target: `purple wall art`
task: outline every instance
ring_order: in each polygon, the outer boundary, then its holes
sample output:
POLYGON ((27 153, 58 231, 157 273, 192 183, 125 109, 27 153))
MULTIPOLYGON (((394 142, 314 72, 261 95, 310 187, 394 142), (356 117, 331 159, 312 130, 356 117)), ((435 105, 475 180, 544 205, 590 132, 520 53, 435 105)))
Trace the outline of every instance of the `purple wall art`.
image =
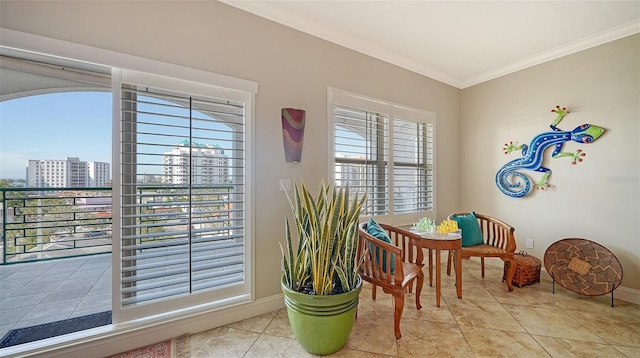
POLYGON ((285 156, 287 162, 300 162, 302 153, 305 121, 305 117, 306 113, 305 110, 290 108, 283 108, 281 112, 284 148, 285 156))

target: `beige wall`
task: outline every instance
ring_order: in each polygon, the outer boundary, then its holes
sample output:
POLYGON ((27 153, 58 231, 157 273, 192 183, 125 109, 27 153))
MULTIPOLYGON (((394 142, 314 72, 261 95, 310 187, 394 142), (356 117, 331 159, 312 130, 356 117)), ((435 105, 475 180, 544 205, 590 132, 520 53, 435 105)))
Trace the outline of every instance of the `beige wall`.
MULTIPOLYGON (((461 92, 461 123, 460 134, 461 156, 461 209, 487 213, 502 219, 515 227, 518 248, 542 258, 547 247, 559 239, 571 237, 589 238, 610 249, 622 263, 624 271, 623 287, 640 290, 640 150, 640 35, 634 35, 469 88, 461 92), (568 131, 585 122, 606 128, 605 134, 592 144, 566 143, 563 151, 574 151, 579 148, 586 152, 583 162, 571 166, 569 158, 550 158, 552 148, 546 152, 545 165, 553 171, 549 182, 552 186, 549 190, 532 192, 528 197, 514 199, 500 193, 495 185, 495 175, 498 169, 507 162, 520 156, 520 152, 505 155, 502 150, 506 142, 528 143, 536 135, 550 130, 549 126, 556 116, 549 111, 557 105, 565 106, 571 111, 557 127, 568 131), (525 239, 535 239, 535 249, 525 249, 525 239)), ((540 178, 539 173, 533 173, 536 180, 540 178)))
POLYGON ((450 86, 249 14, 217 2, 175 2, 29 1, 1 1, 0 23, 3 28, 34 34, 249 80, 257 82, 260 89, 256 97, 255 160, 255 278, 257 299, 280 294, 280 253, 278 243, 284 237, 284 217, 289 212, 285 197, 278 189, 278 179, 303 180, 313 188, 328 176, 327 117, 327 87, 333 87, 437 113, 437 163, 448 163, 437 166, 437 182, 438 214, 441 219, 454 210, 458 202, 458 166, 452 164, 458 156, 459 90, 450 86), (307 110, 303 155, 300 164, 285 163, 279 111, 284 107, 295 107, 307 110))

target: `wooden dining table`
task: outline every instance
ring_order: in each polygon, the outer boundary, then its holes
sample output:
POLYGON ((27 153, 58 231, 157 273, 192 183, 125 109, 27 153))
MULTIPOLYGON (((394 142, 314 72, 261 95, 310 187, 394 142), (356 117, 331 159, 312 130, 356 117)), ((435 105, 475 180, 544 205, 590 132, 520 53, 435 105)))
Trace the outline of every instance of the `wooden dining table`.
POLYGON ((455 257, 456 289, 458 298, 462 299, 462 271, 461 254, 457 251, 462 249, 461 234, 457 233, 440 234, 416 230, 412 228, 410 231, 421 236, 421 247, 428 250, 429 282, 430 286, 433 286, 432 271, 433 273, 433 254, 435 251, 435 263, 436 299, 437 307, 440 307, 441 297, 441 250, 452 250, 456 251, 455 257))

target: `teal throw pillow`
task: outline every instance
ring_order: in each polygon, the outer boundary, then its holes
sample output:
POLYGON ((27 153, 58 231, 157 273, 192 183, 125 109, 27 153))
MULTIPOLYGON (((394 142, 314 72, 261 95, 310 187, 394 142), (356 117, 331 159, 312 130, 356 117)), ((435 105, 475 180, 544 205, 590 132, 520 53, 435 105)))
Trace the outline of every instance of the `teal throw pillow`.
POLYGON ((473 213, 462 215, 453 215, 452 219, 456 221, 459 227, 462 231, 462 246, 466 247, 479 245, 484 243, 483 236, 478 222, 474 211, 473 213))
MULTIPOLYGON (((366 230, 368 234, 378 239, 390 244, 392 243, 391 240, 384 229, 371 217, 368 222, 366 230)), ((383 250, 383 272, 387 273, 386 272, 387 262, 387 255, 386 250, 383 250)), ((376 248, 374 256, 375 264, 378 264, 380 255, 378 246, 376 248)), ((391 265, 391 273, 395 275, 395 265, 391 265)), ((391 260, 395 263, 395 254, 391 254, 391 260)), ((372 252, 372 246, 368 249, 372 252)))

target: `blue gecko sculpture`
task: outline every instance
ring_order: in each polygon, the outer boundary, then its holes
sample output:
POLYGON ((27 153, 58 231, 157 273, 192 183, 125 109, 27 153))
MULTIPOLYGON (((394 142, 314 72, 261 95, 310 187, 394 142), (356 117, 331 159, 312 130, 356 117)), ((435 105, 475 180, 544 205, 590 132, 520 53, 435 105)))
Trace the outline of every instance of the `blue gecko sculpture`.
POLYGON ((529 146, 525 144, 516 147, 512 142, 504 146, 505 154, 522 149, 522 156, 505 164, 496 174, 496 184, 502 193, 508 196, 516 198, 526 196, 532 188, 532 179, 518 170, 530 170, 544 173, 540 181, 535 183, 536 189, 543 189, 550 186, 547 181, 552 171, 548 168, 542 166, 544 151, 551 146, 555 146, 551 158, 568 157, 573 157, 572 165, 582 161, 585 154, 580 148, 574 153, 561 151, 565 142, 572 141, 580 143, 591 143, 600 137, 605 132, 604 128, 588 124, 583 124, 570 131, 563 131, 555 127, 569 111, 564 108, 557 107, 551 111, 559 114, 550 127, 553 131, 540 134, 533 138, 529 146), (513 177, 517 177, 513 182, 509 179, 513 177))

